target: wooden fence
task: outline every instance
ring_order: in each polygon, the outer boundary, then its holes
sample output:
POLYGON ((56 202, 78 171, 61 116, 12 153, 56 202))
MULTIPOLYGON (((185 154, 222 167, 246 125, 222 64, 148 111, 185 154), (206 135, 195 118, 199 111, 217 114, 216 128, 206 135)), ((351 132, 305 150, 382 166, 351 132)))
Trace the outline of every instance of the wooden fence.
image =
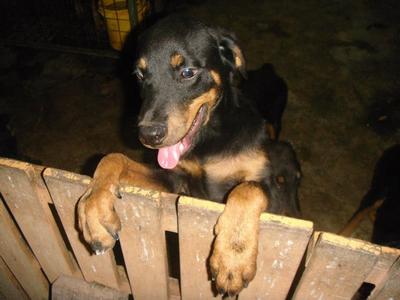
MULTIPOLYGON (((122 229, 120 236, 121 256, 114 250, 98 256, 89 251, 77 229, 76 204, 91 178, 60 170, 35 166, 27 163, 6 159, 0 159, 0 191, 2 200, 0 204, 0 298, 11 299, 49 299, 52 293, 54 299, 73 299, 66 297, 57 297, 54 283, 63 274, 79 282, 95 282, 118 291, 111 298, 132 294, 135 299, 212 299, 221 297, 214 294, 207 270, 207 263, 213 239, 213 228, 219 215, 223 209, 223 205, 197 199, 145 190, 129 186, 123 188, 122 199, 116 202, 116 210, 122 221, 122 229), (175 249, 167 246, 166 238, 175 234, 179 240, 180 279, 173 278, 169 269, 168 258, 175 249)), ((345 238, 329 233, 314 232, 311 222, 264 213, 261 217, 261 224, 257 276, 240 295, 240 299, 351 299, 363 284, 373 288, 369 299, 400 299, 400 250, 383 247, 359 240, 345 238)), ((75 289, 75 300, 79 293, 75 289)))

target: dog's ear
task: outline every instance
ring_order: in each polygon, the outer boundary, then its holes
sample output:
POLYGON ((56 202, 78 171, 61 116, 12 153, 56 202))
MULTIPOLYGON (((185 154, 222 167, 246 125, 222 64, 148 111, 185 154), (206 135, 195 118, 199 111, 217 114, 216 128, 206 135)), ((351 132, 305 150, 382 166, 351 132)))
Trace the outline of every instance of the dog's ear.
POLYGON ((223 29, 214 30, 213 35, 216 39, 218 44, 218 48, 222 61, 226 64, 230 66, 233 70, 238 71, 245 78, 247 78, 246 63, 242 51, 239 46, 236 38, 234 34, 227 31, 223 29))

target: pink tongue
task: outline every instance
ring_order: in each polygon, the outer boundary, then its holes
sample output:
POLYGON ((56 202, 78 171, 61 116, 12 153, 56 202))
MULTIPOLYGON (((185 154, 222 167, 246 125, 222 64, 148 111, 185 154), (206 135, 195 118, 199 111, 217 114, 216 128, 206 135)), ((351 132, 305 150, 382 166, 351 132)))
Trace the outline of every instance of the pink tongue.
POLYGON ((189 145, 183 140, 174 145, 166 147, 160 148, 158 152, 158 162, 161 167, 165 169, 172 169, 176 167, 179 162, 180 157, 187 149, 189 145))

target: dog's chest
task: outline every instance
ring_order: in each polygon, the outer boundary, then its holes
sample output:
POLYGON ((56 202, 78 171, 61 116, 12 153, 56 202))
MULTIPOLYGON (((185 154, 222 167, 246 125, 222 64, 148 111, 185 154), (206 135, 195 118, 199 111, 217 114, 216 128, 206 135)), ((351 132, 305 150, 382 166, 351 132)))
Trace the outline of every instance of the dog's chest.
POLYGON ((264 168, 266 167, 267 161, 264 153, 260 151, 254 151, 252 152, 247 152, 232 156, 216 156, 212 157, 205 162, 203 166, 204 174, 211 182, 216 183, 234 180, 245 181, 259 181, 262 176, 264 168))
POLYGON ((231 188, 240 182, 249 181, 259 181, 263 178, 265 169, 268 163, 267 157, 263 151, 254 150, 241 153, 234 155, 219 155, 206 158, 201 163, 199 159, 182 160, 178 166, 189 176, 190 194, 194 196, 202 196, 214 200, 220 201, 231 188), (197 190, 202 185, 203 195, 198 195, 197 190))

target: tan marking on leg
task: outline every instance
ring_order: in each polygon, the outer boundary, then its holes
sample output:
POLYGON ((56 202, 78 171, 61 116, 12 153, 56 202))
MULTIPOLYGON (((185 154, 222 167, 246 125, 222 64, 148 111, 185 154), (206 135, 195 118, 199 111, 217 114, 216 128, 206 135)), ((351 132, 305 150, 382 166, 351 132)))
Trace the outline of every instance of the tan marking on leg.
POLYGON ((177 53, 176 53, 171 56, 170 63, 173 68, 177 68, 181 66, 181 64, 182 66, 184 62, 184 58, 181 54, 177 53))
POLYGON ((151 170, 151 169, 139 163, 134 162, 140 166, 141 172, 137 172, 137 170, 130 169, 121 174, 120 180, 120 184, 129 184, 141 187, 147 189, 149 189, 161 191, 168 192, 168 189, 154 177, 154 175, 151 170))
POLYGON ((259 184, 254 182, 244 182, 235 187, 229 195, 225 208, 218 220, 215 230, 216 237, 210 263, 211 271, 216 280, 216 285, 218 289, 222 289, 230 295, 236 295, 254 278, 256 271, 256 262, 258 250, 259 220, 261 213, 266 210, 269 200, 259 184))
POLYGON ((103 158, 97 167, 92 181, 88 189, 79 201, 78 208, 79 226, 83 232, 85 240, 92 245, 95 251, 101 253, 113 247, 117 233, 121 227, 120 221, 114 209, 114 203, 117 198, 120 184, 129 184, 138 186, 145 188, 167 191, 167 188, 157 181, 151 169, 144 165, 131 160, 121 154, 110 154, 103 158))
POLYGON ((385 199, 380 199, 375 202, 372 206, 368 207, 365 208, 352 217, 344 227, 340 230, 338 234, 345 237, 350 237, 353 233, 358 227, 361 222, 368 216, 372 213, 377 211, 376 210, 383 204, 384 200, 385 199))
POLYGON ((115 195, 108 189, 97 188, 95 189, 90 188, 88 192, 79 200, 78 207, 79 226, 83 233, 85 239, 93 248, 97 254, 101 253, 113 247, 115 242, 115 237, 117 233, 121 228, 121 225, 118 217, 113 209, 113 205, 115 200, 115 195))
POLYGON ((234 178, 244 181, 257 181, 261 179, 264 171, 268 164, 268 159, 265 152, 260 150, 250 150, 252 151, 242 152, 232 157, 218 156, 213 157, 204 164, 204 169, 206 174, 211 180, 220 182, 234 178))
POLYGON ((203 172, 203 170, 200 164, 197 160, 194 159, 190 160, 185 159, 180 161, 178 167, 182 169, 185 172, 189 174, 193 177, 194 177, 198 178, 202 176, 203 172))

